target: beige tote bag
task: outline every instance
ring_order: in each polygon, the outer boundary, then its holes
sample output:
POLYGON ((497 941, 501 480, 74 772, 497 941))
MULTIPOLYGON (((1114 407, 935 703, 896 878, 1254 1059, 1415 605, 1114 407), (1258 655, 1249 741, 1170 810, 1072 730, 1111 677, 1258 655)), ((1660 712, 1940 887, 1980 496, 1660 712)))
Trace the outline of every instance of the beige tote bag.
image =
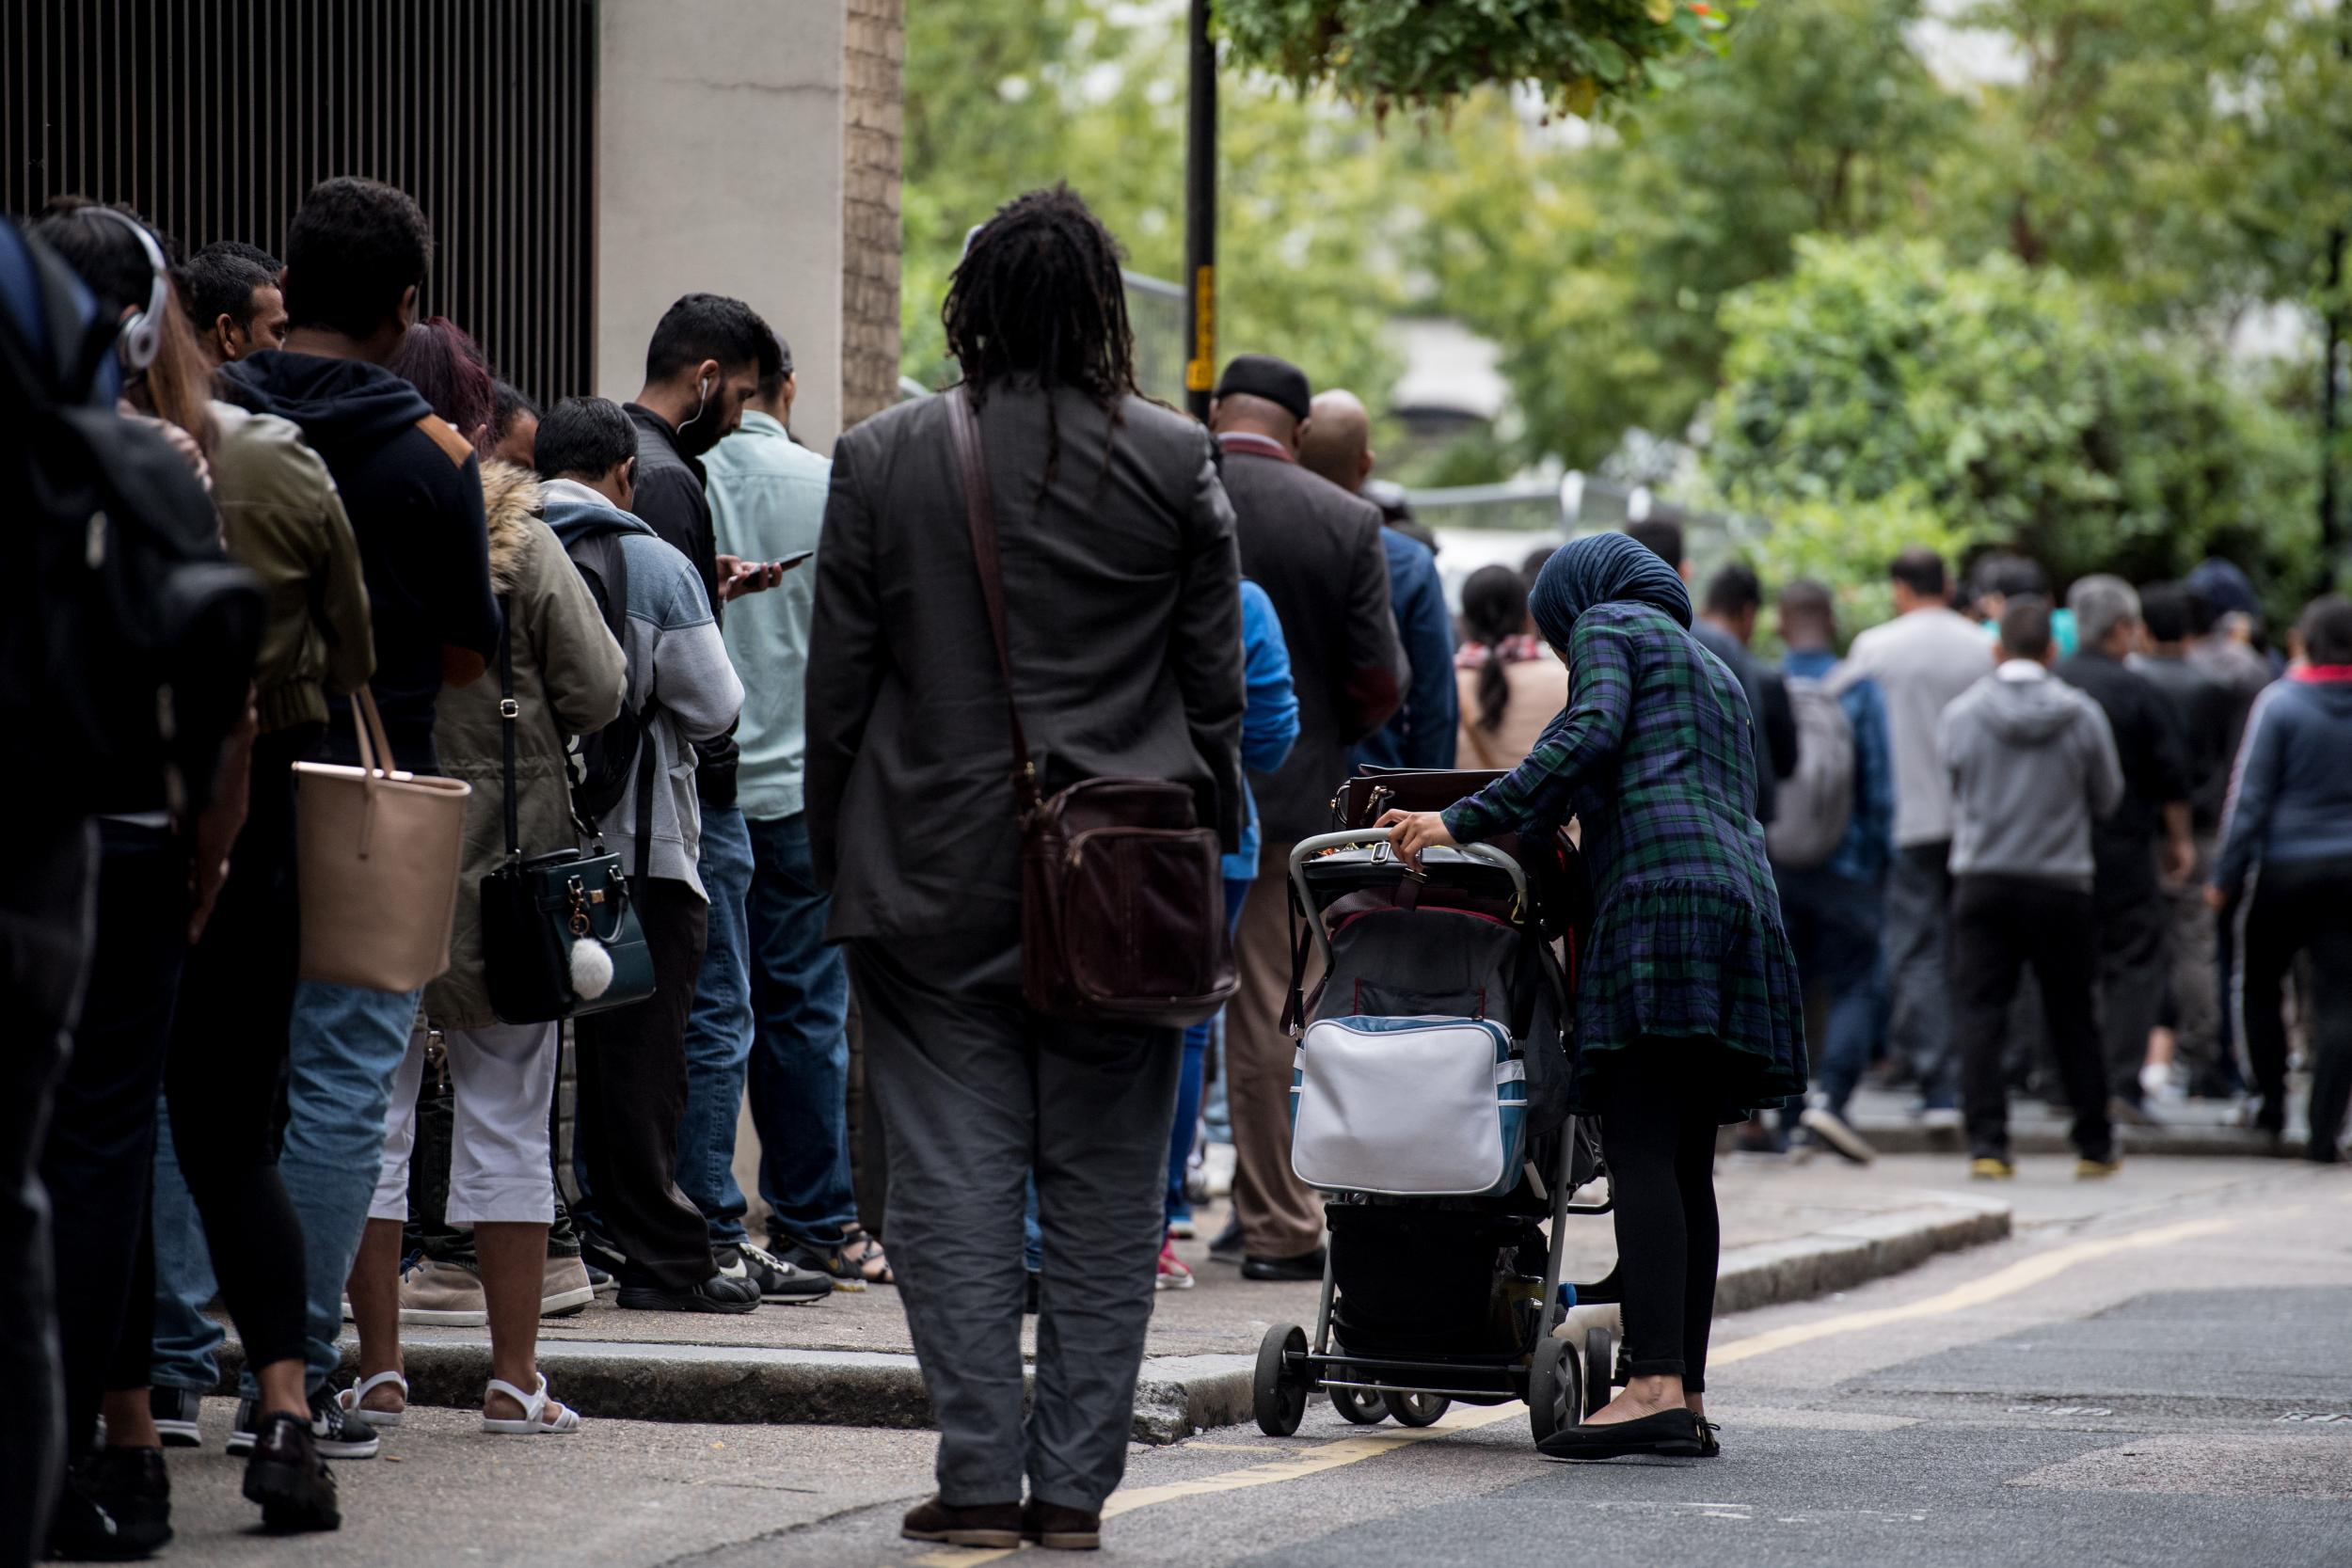
POLYGON ((363 685, 352 700, 362 767, 305 763, 295 764, 302 978, 398 992, 418 989, 449 968, 453 921, 458 895, 469 784, 393 770, 391 750, 371 693, 363 685))

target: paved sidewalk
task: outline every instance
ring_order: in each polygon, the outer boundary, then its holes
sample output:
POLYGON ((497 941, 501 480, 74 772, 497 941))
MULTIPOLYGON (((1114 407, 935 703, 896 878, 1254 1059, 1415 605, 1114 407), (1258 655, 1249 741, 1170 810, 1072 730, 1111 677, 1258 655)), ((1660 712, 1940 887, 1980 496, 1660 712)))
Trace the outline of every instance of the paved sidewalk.
MULTIPOLYGON (((543 1323, 540 1355, 552 1382, 583 1409, 610 1417, 700 1421, 785 1421, 878 1426, 928 1425, 929 1414, 896 1290, 879 1286, 803 1307, 769 1307, 739 1317, 621 1310, 602 1301, 575 1317, 543 1323)), ((1760 1161, 1726 1155, 1718 1168, 1725 1249, 1718 1307, 1732 1312, 1842 1290, 1912 1267, 1934 1255, 2007 1236, 2011 1213, 1997 1194, 1940 1189, 1935 1180, 1948 1162, 1890 1162, 1867 1170, 1841 1164, 1760 1161)), ((1196 1269, 1196 1286, 1157 1295, 1138 1401, 1137 1439, 1166 1443, 1247 1415, 1249 1370, 1264 1330, 1275 1322, 1312 1323, 1318 1286, 1245 1282, 1234 1266, 1207 1259, 1206 1243, 1226 1214, 1220 1202, 1200 1213, 1201 1240, 1179 1243, 1179 1254, 1196 1269)), ((469 1406, 478 1402, 488 1361, 485 1330, 410 1326, 404 1331, 409 1375, 420 1403, 469 1406)), ((1590 1280, 1606 1273, 1615 1257, 1613 1225, 1606 1217, 1570 1218, 1566 1277, 1590 1280)))
MULTIPOLYGON (((2240 1109, 2237 1101, 2195 1100, 2150 1106, 2158 1127, 2118 1124, 2119 1144, 2126 1154, 2258 1158, 2275 1151, 2267 1138, 2239 1124, 2240 1109)), ((1913 1090, 1859 1089, 1850 1107, 1850 1121, 1883 1155, 1960 1150, 1965 1140, 1961 1132, 1932 1132, 1920 1125, 1913 1090)), ((2074 1152, 2066 1136, 2072 1115, 2028 1095, 2010 1097, 2010 1134, 2014 1152, 2039 1155, 2074 1152)), ((2298 1155, 2308 1137, 2307 1089, 2298 1076, 2289 1094, 2287 1132, 2280 1153, 2298 1155)))

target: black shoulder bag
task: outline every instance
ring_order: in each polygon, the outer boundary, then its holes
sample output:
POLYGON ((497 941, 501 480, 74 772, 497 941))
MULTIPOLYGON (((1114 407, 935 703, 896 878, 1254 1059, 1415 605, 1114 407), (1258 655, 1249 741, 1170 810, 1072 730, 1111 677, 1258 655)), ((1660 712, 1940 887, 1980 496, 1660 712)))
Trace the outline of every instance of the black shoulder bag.
MULTIPOLYGON (((653 962, 617 854, 606 853, 599 838, 592 854, 571 847, 526 858, 519 845, 516 755, 519 709, 513 684, 511 602, 501 599, 507 619, 500 652, 505 860, 481 882, 483 958, 490 1006, 501 1022, 512 1024, 547 1022, 627 1006, 648 998, 656 987, 653 962)), ((649 847, 650 768, 642 761, 638 772, 641 876, 649 847)), ((654 754, 648 737, 640 737, 644 759, 654 754)))

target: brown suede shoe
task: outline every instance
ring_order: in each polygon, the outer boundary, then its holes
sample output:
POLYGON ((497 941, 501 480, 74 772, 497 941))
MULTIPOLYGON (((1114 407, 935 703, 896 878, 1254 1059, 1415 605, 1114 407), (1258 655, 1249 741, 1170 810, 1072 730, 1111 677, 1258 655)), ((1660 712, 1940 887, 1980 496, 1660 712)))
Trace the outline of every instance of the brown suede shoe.
POLYGON ((1046 1549, 1072 1550, 1092 1550, 1101 1547, 1101 1513, 1084 1512, 1031 1497, 1025 1503, 1021 1514, 1020 1535, 1046 1549))
POLYGON ((946 1505, 935 1496, 903 1515, 901 1534, 905 1539, 969 1547, 1017 1548, 1021 1541, 1023 1512, 1019 1504, 1009 1502, 956 1508, 946 1505))

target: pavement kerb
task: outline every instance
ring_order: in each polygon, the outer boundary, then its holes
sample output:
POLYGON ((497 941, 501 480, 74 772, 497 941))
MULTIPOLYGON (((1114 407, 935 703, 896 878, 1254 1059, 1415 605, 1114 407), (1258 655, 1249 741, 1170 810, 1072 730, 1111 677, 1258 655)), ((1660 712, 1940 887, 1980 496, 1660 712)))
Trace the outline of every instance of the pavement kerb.
MULTIPOLYGON (((2120 1123, 2115 1129, 2118 1147, 2125 1156, 2229 1158, 2268 1157, 2279 1150, 2267 1136, 2249 1129, 2215 1126, 2168 1126, 2153 1129, 2120 1123)), ((1856 1129, 1880 1155, 1940 1153, 1965 1159, 1965 1141, 1959 1132, 1938 1132, 1912 1122, 1857 1121, 1856 1129)), ((2076 1151, 2063 1127, 2012 1125, 2010 1132, 2010 1152, 2016 1156, 2074 1155, 2076 1151)), ((2298 1151, 2304 1135, 2299 1128, 2286 1141, 2289 1152, 2298 1151)))
MULTIPOLYGON (((794 1423, 917 1429, 930 1424, 930 1408, 914 1355, 869 1352, 549 1340, 538 1347, 541 1368, 567 1403, 607 1418, 709 1423, 794 1423)), ((2005 1239, 2011 1231, 2011 1212, 2000 1202, 1941 1196, 1912 1208, 1867 1216, 1801 1238, 1732 1249, 1724 1255, 1718 1284, 1718 1312, 1736 1312, 1832 1293, 1908 1270, 1939 1254, 2005 1239)), ((1253 1355, 1203 1354, 1148 1357, 1139 1373, 1132 1437, 1159 1446, 1250 1418, 1253 1355)), ((483 1342, 414 1341, 404 1347, 412 1400, 423 1405, 476 1408, 490 1370, 486 1338, 483 1342)), ((233 1338, 222 1347, 223 1392, 232 1391, 242 1355, 233 1338)), ((346 1346, 343 1374, 356 1375, 356 1349, 346 1346)))

